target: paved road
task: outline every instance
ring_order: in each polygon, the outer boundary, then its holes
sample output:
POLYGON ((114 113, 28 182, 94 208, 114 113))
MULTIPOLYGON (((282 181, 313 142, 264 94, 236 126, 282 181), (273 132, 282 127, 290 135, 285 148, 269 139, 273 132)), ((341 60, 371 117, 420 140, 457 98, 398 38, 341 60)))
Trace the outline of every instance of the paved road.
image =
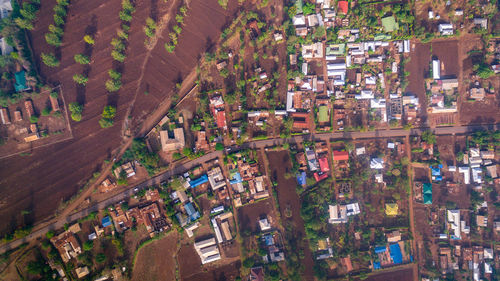
MULTIPOLYGON (((24 238, 15 240, 0 246, 0 253, 15 248, 24 243, 43 236, 50 230, 60 229, 67 223, 73 222, 88 215, 89 213, 100 210, 108 206, 119 202, 133 195, 135 188, 142 189, 153 185, 157 185, 175 175, 182 173, 203 163, 221 156, 224 152, 216 151, 207 154, 201 157, 178 166, 128 189, 109 198, 99 202, 85 209, 64 217, 57 218, 57 221, 33 232, 24 238)), ((229 148, 232 150, 244 149, 248 148, 257 149, 276 146, 285 143, 299 143, 303 141, 323 141, 341 139, 358 139, 375 138, 398 137, 405 137, 409 135, 419 135, 430 128, 419 128, 410 130, 398 129, 361 132, 346 132, 324 133, 317 133, 313 135, 302 135, 294 136, 288 139, 271 139, 254 141, 242 144, 241 146, 233 146, 229 148)), ((481 130, 500 130, 500 124, 491 124, 489 125, 481 125, 459 126, 442 127, 431 129, 437 135, 445 135, 470 133, 481 130)))

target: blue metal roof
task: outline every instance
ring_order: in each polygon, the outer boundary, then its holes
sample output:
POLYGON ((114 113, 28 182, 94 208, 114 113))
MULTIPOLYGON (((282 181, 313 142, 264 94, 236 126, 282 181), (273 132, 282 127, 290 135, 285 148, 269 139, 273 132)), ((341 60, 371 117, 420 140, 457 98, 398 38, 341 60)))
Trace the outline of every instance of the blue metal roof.
POLYGON ((381 267, 380 262, 374 262, 373 265, 374 269, 380 269, 381 267))
POLYGON ((270 246, 274 245, 274 242, 272 234, 268 234, 264 236, 263 237, 264 241, 266 245, 266 246, 270 246))
POLYGON ((399 244, 394 244, 390 245, 390 252, 391 260, 392 258, 394 264, 401 264, 403 260, 401 250, 399 244))
POLYGON ((241 176, 239 172, 237 172, 232 176, 232 180, 230 180, 230 184, 234 184, 241 183, 242 181, 242 180, 241 176))
POLYGON ((302 174, 297 174, 297 181, 299 185, 306 185, 306 173, 304 172, 300 173, 302 174))
POLYGON ((382 253, 386 252, 386 247, 384 246, 378 246, 377 248, 376 246, 374 250, 376 254, 382 253))
POLYGON ((103 218, 101 222, 102 223, 102 227, 107 227, 111 225, 111 220, 109 216, 107 216, 103 218))
POLYGON ((195 209, 191 202, 188 202, 184 207, 188 216, 189 216, 192 221, 193 221, 199 218, 200 216, 199 212, 195 209))
POLYGON ((192 188, 196 187, 204 183, 208 182, 208 176, 205 174, 194 180, 191 180, 189 183, 192 188))
POLYGON ((16 92, 20 92, 26 89, 27 89, 26 83, 26 79, 25 72, 23 69, 22 71, 16 72, 15 75, 15 83, 14 85, 16 92))

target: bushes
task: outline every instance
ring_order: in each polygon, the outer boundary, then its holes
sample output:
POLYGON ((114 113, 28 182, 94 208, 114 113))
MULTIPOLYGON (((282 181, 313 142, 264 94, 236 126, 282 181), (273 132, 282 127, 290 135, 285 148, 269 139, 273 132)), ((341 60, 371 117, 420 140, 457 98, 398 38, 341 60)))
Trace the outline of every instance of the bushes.
POLYGON ((55 25, 49 25, 49 33, 45 33, 45 38, 47 43, 56 47, 59 47, 62 43, 62 39, 64 32, 65 18, 67 14, 67 7, 70 3, 66 0, 59 0, 53 9, 54 13, 53 17, 55 25))
POLYGON ((107 128, 112 126, 113 124, 113 120, 115 116, 116 112, 116 108, 108 105, 109 106, 105 106, 102 113, 102 117, 99 121, 100 126, 103 128, 107 128))
POLYGON ((78 103, 74 102, 69 104, 69 109, 71 113, 71 119, 77 122, 81 121, 82 114, 81 116, 81 114, 83 110, 83 105, 81 105, 78 103))
POLYGON ((82 54, 76 54, 74 57, 75 62, 79 63, 80 64, 85 65, 90 63, 90 61, 89 57, 82 54))
POLYGON ((94 45, 95 43, 95 42, 94 38, 90 35, 85 35, 83 38, 83 39, 86 43, 90 45, 94 45))
POLYGON ((112 56, 114 60, 121 62, 125 62, 124 61, 126 57, 126 55, 117 50, 113 50, 111 53, 111 57, 112 56))
POLYGON ((116 80, 108 79, 105 84, 106 89, 110 92, 115 92, 117 91, 121 88, 121 84, 122 85, 120 80, 116 80))
POLYGON ((41 57, 44 64, 50 67, 58 67, 60 63, 58 59, 51 53, 42 53, 41 57))
POLYGON ((23 3, 22 7, 19 11, 21 17, 17 17, 14 21, 19 28, 31 30, 34 28, 33 23, 36 18, 36 15, 38 11, 39 7, 39 2, 35 1, 31 1, 31 3, 25 2, 23 3))
POLYGON ((147 37, 151 37, 150 38, 154 36, 157 26, 153 19, 151 18, 147 18, 146 21, 146 26, 144 27, 144 31, 147 37))
POLYGON ((87 81, 88 83, 88 78, 85 76, 81 74, 76 74, 73 76, 73 80, 77 83, 82 85, 86 85, 87 81))
POLYGON ((187 9, 186 6, 183 6, 179 8, 179 12, 178 13, 175 17, 176 21, 178 24, 172 28, 174 32, 169 33, 170 41, 170 42, 165 44, 165 48, 167 52, 171 53, 175 50, 176 46, 178 43, 178 35, 180 35, 182 31, 182 25, 184 21, 184 18, 187 13, 187 9))

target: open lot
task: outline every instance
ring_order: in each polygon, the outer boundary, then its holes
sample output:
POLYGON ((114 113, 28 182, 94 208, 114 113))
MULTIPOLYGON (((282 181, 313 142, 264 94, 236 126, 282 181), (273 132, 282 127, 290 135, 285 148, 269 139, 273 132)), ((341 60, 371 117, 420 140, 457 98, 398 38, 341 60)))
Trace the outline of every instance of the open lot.
POLYGON ((175 271, 176 269, 175 254, 177 246, 177 232, 173 231, 166 236, 145 246, 138 251, 135 264, 133 269, 132 280, 138 280, 142 281, 151 280, 175 280, 175 271))
MULTIPOLYGON (((272 214, 274 209, 272 199, 266 199, 256 203, 243 206, 238 209, 238 220, 240 227, 240 231, 259 232, 260 230, 258 224, 259 219, 264 215, 272 214)), ((271 219, 275 221, 270 221, 271 224, 277 224, 276 218, 268 216, 268 220, 271 219)))
POLYGON ((430 46, 429 44, 417 43, 412 43, 412 50, 410 57, 410 61, 406 67, 410 74, 409 79, 409 83, 406 91, 415 94, 419 98, 422 109, 421 111, 423 115, 421 120, 425 123, 427 119, 427 98, 425 92, 424 78, 429 72, 429 65, 431 57, 430 46))

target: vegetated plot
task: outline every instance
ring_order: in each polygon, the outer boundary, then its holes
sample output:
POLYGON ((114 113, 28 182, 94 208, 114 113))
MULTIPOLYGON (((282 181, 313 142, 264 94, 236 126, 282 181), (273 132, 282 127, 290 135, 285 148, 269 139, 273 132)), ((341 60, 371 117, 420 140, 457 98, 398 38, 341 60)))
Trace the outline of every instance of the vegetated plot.
POLYGON ((271 172, 270 178, 278 183, 277 192, 277 199, 279 203, 281 216, 284 221, 284 227, 288 229, 283 235, 285 243, 292 244, 293 251, 287 251, 287 260, 291 263, 287 265, 288 270, 297 271, 299 264, 292 264, 292 260, 304 265, 304 270, 302 276, 304 280, 312 280, 313 276, 313 269, 314 263, 312 254, 308 242, 302 242, 305 235, 304 222, 300 214, 301 202, 295 190, 296 183, 294 177, 285 178, 285 175, 291 171, 291 160, 288 151, 280 151, 278 152, 271 152, 266 155, 268 155, 271 172), (296 258, 301 256, 300 260, 296 258), (291 269, 292 265, 295 268, 291 269), (292 257, 292 255, 297 255, 292 257))
POLYGON ((423 122, 425 122, 427 115, 427 98, 425 89, 424 85, 424 78, 428 75, 431 58, 430 48, 429 44, 416 43, 412 43, 412 51, 410 54, 410 62, 406 64, 405 71, 409 71, 410 73, 408 86, 406 90, 407 92, 415 94, 419 99, 422 110, 421 110, 423 122))
POLYGON ((177 232, 174 231, 161 238, 143 247, 138 251, 135 264, 133 269, 132 280, 167 280, 175 280, 175 269, 176 267, 175 254, 177 246, 177 232))
MULTIPOLYGON (((163 101, 170 103, 172 101, 166 99, 172 97, 175 84, 182 81, 194 68, 202 53, 212 46, 219 36, 222 27, 235 9, 235 3, 231 2, 227 10, 222 9, 219 5, 216 0, 208 1, 194 1, 189 3, 186 17, 184 19, 183 29, 178 39, 178 45, 173 53, 168 53, 165 48, 164 44, 171 30, 165 28, 157 45, 151 52, 151 57, 144 66, 143 74, 143 78, 140 84, 125 85, 124 89, 129 90, 139 87, 137 99, 131 112, 134 122, 139 123, 145 119, 152 109, 156 108, 163 101), (148 92, 147 96, 142 94, 148 92)), ((145 40, 141 40, 141 45, 145 40)))
POLYGON ((32 94, 32 97, 28 99, 22 99, 18 103, 9 105, 4 113, 6 118, 10 118, 10 124, 4 124, 0 125, 0 137, 2 145, 0 147, 0 159, 13 156, 17 154, 24 153, 28 154, 34 149, 71 139, 72 135, 70 124, 66 114, 67 109, 59 87, 52 89, 48 88, 37 94, 32 94))
MULTIPOLYGON (((67 104, 78 100, 80 95, 72 77, 80 69, 80 65, 76 64, 73 57, 80 50, 84 34, 94 28, 96 32, 94 49, 91 59, 95 60, 89 74, 89 80, 82 98, 85 105, 82 122, 72 123, 73 140, 59 143, 34 150, 30 157, 14 157, 3 160, 0 166, 0 190, 9 195, 4 198, 8 204, 0 206, 0 219, 10 222, 1 225, 0 230, 5 231, 13 228, 24 219, 19 216, 21 210, 29 209, 31 213, 26 223, 32 223, 53 213, 62 199, 69 199, 85 182, 98 167, 104 158, 109 157, 112 151, 120 142, 120 126, 115 126, 106 130, 101 130, 98 123, 102 109, 108 98, 104 90, 104 84, 108 70, 112 64, 110 40, 114 35, 119 22, 118 12, 112 14, 108 11, 119 11, 120 1, 108 1, 104 3, 97 1, 77 1, 70 5, 66 25, 67 30, 61 48, 61 65, 57 68, 49 68, 39 62, 42 76, 49 82, 61 84, 67 104), (10 192, 14 187, 17 192, 10 192)), ((43 35, 53 17, 52 4, 56 1, 50 1, 43 4, 38 23, 32 34, 34 56, 38 59, 48 48, 43 35)))

